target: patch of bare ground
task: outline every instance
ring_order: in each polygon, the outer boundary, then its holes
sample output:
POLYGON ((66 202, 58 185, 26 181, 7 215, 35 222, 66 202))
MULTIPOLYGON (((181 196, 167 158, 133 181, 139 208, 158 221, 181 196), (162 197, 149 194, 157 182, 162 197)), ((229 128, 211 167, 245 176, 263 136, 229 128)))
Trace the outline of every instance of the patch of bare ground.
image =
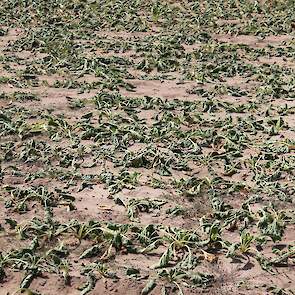
POLYGON ((171 80, 166 81, 160 80, 139 80, 135 79, 129 81, 136 87, 135 91, 131 92, 127 91, 123 89, 120 91, 124 96, 133 97, 151 96, 156 97, 160 97, 164 99, 181 99, 190 101, 194 101, 197 99, 196 95, 190 94, 188 93, 191 88, 197 84, 193 82, 182 82, 180 83, 175 80, 171 80))
POLYGON ((294 37, 291 35, 279 35, 267 36, 264 38, 260 38, 256 36, 248 35, 233 35, 235 36, 228 34, 213 34, 213 38, 220 42, 222 42, 234 44, 244 44, 253 47, 262 48, 266 47, 270 45, 274 46, 278 46, 284 42, 292 41, 294 37))

